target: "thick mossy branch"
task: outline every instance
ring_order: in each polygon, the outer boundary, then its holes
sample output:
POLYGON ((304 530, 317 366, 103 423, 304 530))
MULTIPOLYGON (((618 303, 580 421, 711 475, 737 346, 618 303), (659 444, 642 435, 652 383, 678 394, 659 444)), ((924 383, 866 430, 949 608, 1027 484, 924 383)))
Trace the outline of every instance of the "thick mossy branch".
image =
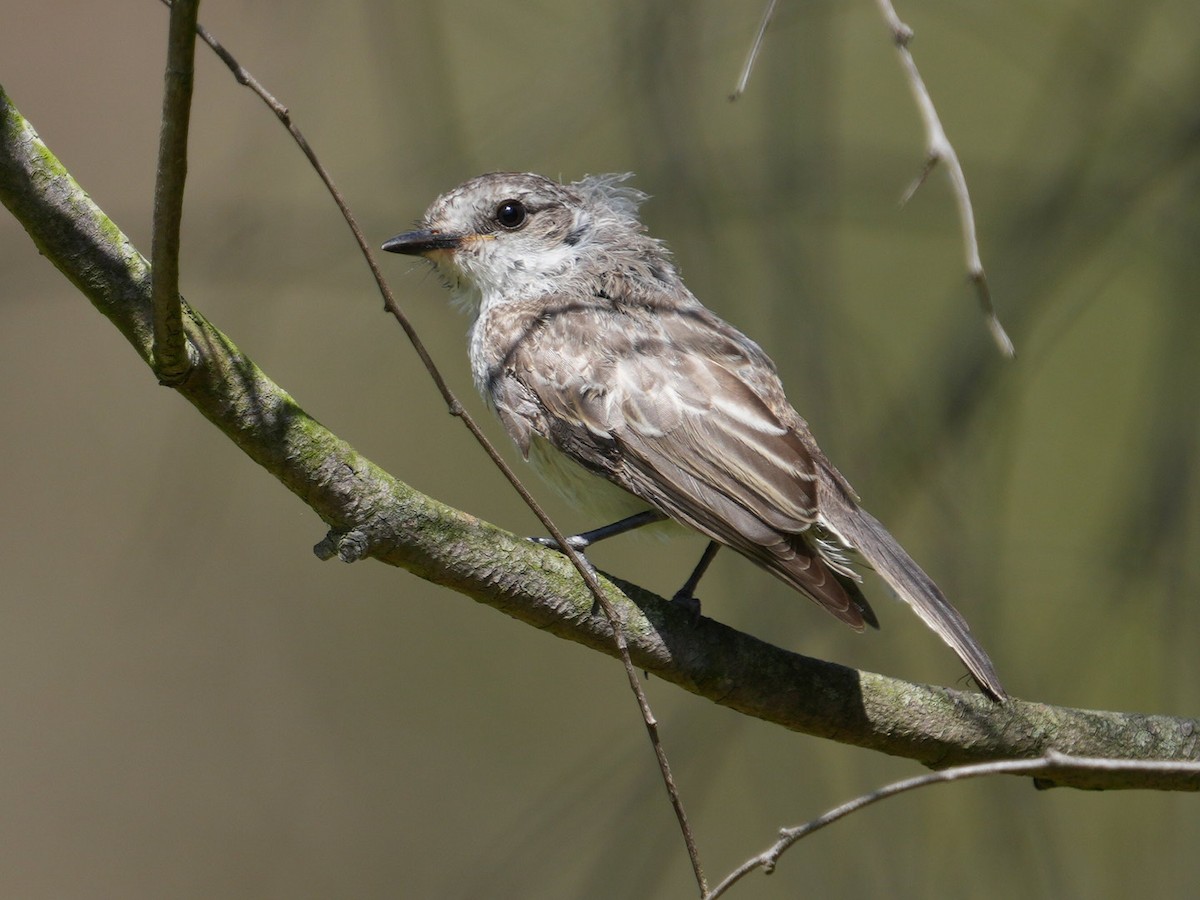
MULTIPOLYGON (((1052 749, 1078 756, 1168 760, 1200 760, 1200 723, 1193 719, 1076 710, 1018 701, 997 705, 980 695, 912 684, 802 657, 703 618, 697 625, 667 601, 626 583, 605 582, 624 624, 634 664, 710 700, 794 730, 913 759, 934 767, 991 759, 1034 757, 1052 749)), ((566 559, 431 499, 391 477, 311 418, 222 333, 185 304, 183 327, 197 363, 177 391, 252 458, 310 506, 332 530, 318 552, 353 559, 366 554, 456 590, 533 626, 615 656, 609 622, 591 612, 593 600, 566 559)), ((27 231, 41 252, 122 332, 145 363, 150 361, 152 328, 149 265, 56 160, 0 89, 0 199, 27 231)), ((1053 778, 1056 784, 1088 788, 1200 789, 1200 778, 1188 773, 1064 771, 1053 778)))

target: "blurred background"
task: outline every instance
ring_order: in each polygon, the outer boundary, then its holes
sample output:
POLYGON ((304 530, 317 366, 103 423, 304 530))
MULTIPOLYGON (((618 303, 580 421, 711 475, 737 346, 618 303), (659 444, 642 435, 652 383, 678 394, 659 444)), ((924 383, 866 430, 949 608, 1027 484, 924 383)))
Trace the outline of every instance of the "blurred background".
MULTIPOLYGON (((902 210, 896 202, 924 162, 921 123, 874 5, 782 1, 745 98, 728 100, 762 12, 762 2, 294 3, 206 0, 200 18, 290 110, 377 244, 409 226, 437 194, 480 172, 515 168, 573 180, 587 173, 635 171, 650 231, 669 242, 694 293, 765 346, 827 453, 969 619, 1014 695, 1055 704, 1182 715, 1198 714, 1197 398, 1200 381, 1200 60, 1193 3, 912 1, 898 10, 917 35, 912 48, 968 176, 995 302, 1021 356, 1006 363, 991 344, 966 279, 956 211, 942 171, 902 210)), ((689 897, 696 893, 680 839, 620 665, 374 561, 351 566, 316 561, 321 521, 155 378, 5 214, 0 215, 0 757, 0 892, 13 897, 689 897)), ((330 199, 275 119, 203 47, 199 51, 181 281, 190 300, 325 425, 417 489, 523 534, 536 523, 443 404, 380 300, 330 199)), ((732 897, 1109 897, 1187 895, 1200 878, 1200 815, 1193 795, 1036 793, 1027 780, 995 779, 932 789, 872 808, 794 848, 772 877, 751 876, 732 897)), ((0 81, 60 160, 147 255, 167 13, 158 3, 9 3, 0 35, 0 81)), ((648 691, 713 881, 792 825, 920 767, 769 727, 652 680, 648 691)), ((883 631, 858 636, 731 552, 720 556, 702 588, 705 613, 795 651, 914 680, 966 686, 954 654, 873 583, 883 631)), ((503 441, 469 384, 462 318, 421 263, 381 260, 402 302, 456 390, 503 441)), ((598 565, 669 596, 691 569, 702 541, 663 545, 631 535, 595 550, 598 565)), ((565 529, 597 525, 577 518, 531 481, 565 529)))

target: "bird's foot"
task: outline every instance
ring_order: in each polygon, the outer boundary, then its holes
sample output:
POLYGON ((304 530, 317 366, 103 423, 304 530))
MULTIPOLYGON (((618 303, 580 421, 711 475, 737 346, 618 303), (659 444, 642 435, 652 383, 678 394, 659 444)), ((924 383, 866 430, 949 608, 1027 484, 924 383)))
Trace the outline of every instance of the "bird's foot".
POLYGON ((687 585, 675 593, 671 599, 672 604, 679 607, 688 616, 690 624, 694 626, 699 622, 701 615, 701 603, 699 598, 686 589, 687 585))
MULTIPOLYGON (((587 549, 592 542, 586 535, 580 534, 565 537, 566 543, 574 550, 581 552, 587 549)), ((531 536, 526 539, 530 542, 547 548, 563 552, 563 548, 555 538, 547 536, 531 536)))

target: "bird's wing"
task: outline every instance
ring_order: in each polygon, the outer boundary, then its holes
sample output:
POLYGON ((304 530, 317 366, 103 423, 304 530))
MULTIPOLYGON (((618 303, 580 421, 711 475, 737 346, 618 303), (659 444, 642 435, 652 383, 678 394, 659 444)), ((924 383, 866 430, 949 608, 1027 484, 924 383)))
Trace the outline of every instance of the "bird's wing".
POLYGON ((1001 700, 1007 696, 992 661, 972 634, 969 625, 933 581, 880 523, 851 499, 833 478, 821 478, 820 483, 821 521, 846 544, 853 547, 893 588, 902 599, 958 654, 982 689, 994 699, 1001 700))
POLYGON ((743 553, 856 628, 875 618, 847 578, 835 573, 808 531, 818 517, 817 466, 802 420, 787 405, 772 366, 757 346, 700 306, 652 311, 565 305, 522 332, 505 357, 505 374, 492 385, 501 406, 539 409, 539 415, 523 417, 518 430, 529 427, 580 464, 610 480, 674 518, 743 553))

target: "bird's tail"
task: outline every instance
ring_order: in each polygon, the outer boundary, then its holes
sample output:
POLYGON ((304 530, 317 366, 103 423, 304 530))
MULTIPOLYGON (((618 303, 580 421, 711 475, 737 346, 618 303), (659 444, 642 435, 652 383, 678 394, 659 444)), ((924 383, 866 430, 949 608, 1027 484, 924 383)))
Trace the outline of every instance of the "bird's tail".
POLYGON ((967 623, 930 578, 876 519, 860 507, 841 490, 839 485, 828 485, 835 496, 822 498, 821 513, 828 527, 865 559, 913 609, 958 655, 982 690, 996 701, 1003 701, 1007 696, 990 658, 971 634, 967 623))

